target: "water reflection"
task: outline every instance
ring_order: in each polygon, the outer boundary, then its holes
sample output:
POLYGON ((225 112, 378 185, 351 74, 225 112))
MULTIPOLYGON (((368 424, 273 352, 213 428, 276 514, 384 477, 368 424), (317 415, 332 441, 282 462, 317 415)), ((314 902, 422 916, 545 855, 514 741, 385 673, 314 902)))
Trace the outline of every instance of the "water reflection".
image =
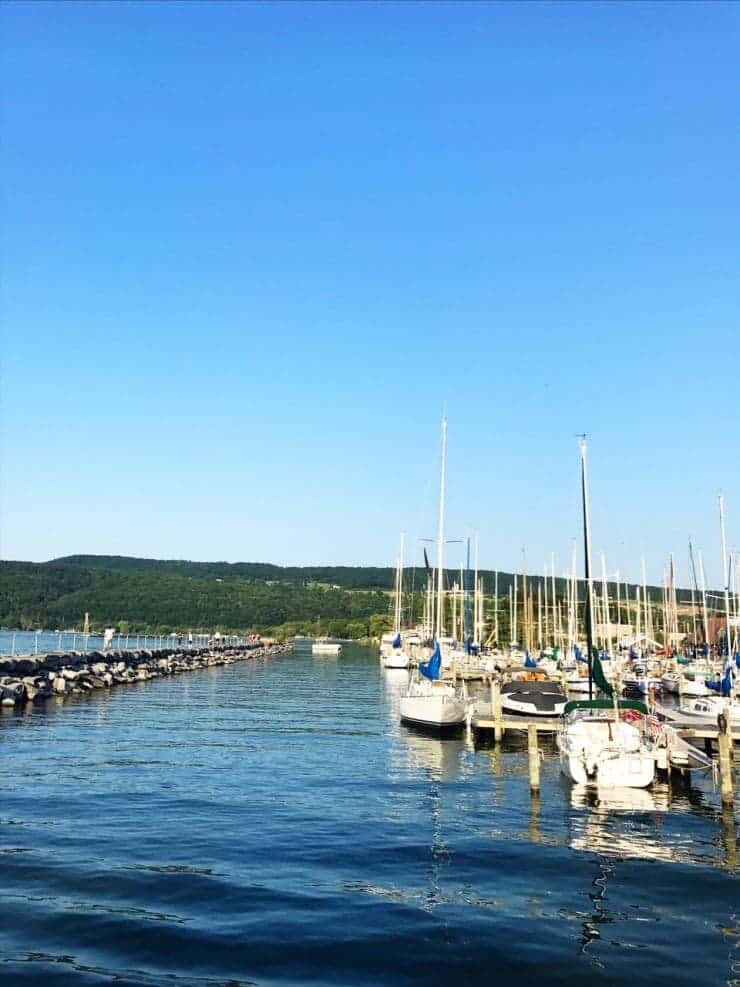
POLYGON ((414 770, 422 769, 428 777, 438 782, 448 782, 459 779, 463 773, 465 754, 471 747, 464 734, 456 737, 444 737, 407 725, 401 725, 399 731, 399 741, 398 749, 401 755, 403 768, 414 770))
POLYGON ((563 787, 568 789, 571 809, 569 843, 572 849, 613 857, 704 865, 715 862, 718 842, 725 867, 734 871, 737 866, 737 837, 733 812, 721 814, 708 806, 701 792, 687 785, 676 795, 669 784, 656 784, 650 789, 590 789, 578 786, 569 786, 563 781, 563 787), (718 824, 720 836, 718 841, 692 835, 691 829, 681 824, 681 818, 698 810, 718 824))

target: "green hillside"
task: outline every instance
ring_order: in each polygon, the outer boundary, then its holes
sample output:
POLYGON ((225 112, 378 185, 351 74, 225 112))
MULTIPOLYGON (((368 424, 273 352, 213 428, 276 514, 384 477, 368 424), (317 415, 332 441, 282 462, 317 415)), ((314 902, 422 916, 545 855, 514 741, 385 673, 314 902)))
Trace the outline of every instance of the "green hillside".
MULTIPOLYGON (((389 625, 390 599, 395 574, 393 568, 317 566, 283 567, 266 563, 237 563, 142 559, 128 557, 77 555, 42 563, 0 562, 0 626, 27 629, 81 627, 87 611, 94 628, 116 625, 124 632, 161 633, 182 629, 236 632, 255 631, 281 634, 320 633, 352 637, 375 636, 389 625)), ((425 578, 424 569, 410 569, 405 571, 406 605, 419 615, 425 578)), ((506 599, 514 575, 498 573, 498 596, 506 599)), ((485 594, 493 594, 494 572, 482 572, 485 594)), ((536 594, 539 577, 529 576, 529 586, 536 594)), ((654 600, 661 599, 661 589, 653 587, 649 593, 654 600)), ((557 596, 564 595, 564 580, 557 580, 557 596)), ((448 572, 448 583, 459 577, 459 572, 448 572)))

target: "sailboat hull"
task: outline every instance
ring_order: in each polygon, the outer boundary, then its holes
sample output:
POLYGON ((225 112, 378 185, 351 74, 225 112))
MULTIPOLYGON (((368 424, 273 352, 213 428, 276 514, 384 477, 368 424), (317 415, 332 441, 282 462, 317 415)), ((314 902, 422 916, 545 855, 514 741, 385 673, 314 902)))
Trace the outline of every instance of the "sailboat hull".
POLYGON ((407 669, 409 665, 409 658, 401 649, 394 649, 391 653, 384 656, 382 660, 383 666, 388 669, 407 669))
POLYGON ((615 756, 602 756, 589 765, 583 757, 561 751, 560 756, 561 772, 575 784, 609 788, 646 788, 654 781, 655 768, 654 756, 638 753, 615 756))
POLYGON ((441 696, 407 696, 400 699, 400 716, 402 721, 427 727, 441 729, 447 727, 461 726, 465 721, 466 709, 465 701, 457 697, 441 696))
POLYGON ((645 788, 653 782, 655 771, 655 754, 643 739, 641 732, 635 725, 605 718, 579 718, 576 713, 576 718, 566 717, 557 739, 560 756, 561 772, 575 784, 609 788, 645 788))

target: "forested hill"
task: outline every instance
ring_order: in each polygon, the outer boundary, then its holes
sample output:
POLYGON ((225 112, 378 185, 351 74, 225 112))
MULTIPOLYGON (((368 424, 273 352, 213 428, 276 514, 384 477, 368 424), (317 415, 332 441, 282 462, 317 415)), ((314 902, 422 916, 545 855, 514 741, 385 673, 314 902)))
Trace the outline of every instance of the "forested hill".
MULTIPOLYGON (((396 574, 392 568, 329 566, 285 567, 264 563, 197 562, 82 555, 53 560, 46 563, 0 562, 0 626, 27 629, 81 627, 87 611, 94 629, 115 625, 123 632, 165 633, 177 629, 240 631, 256 630, 276 634, 319 633, 355 637, 378 634, 389 626, 390 596, 396 574)), ((421 608, 425 573, 422 568, 405 571, 406 606, 413 606, 417 616, 421 608)), ((498 573, 498 596, 506 597, 514 577, 508 573, 498 573)), ((494 572, 482 572, 485 594, 493 594, 494 572)), ((536 593, 541 577, 529 576, 529 587, 536 593)), ((460 577, 458 571, 447 572, 447 584, 460 577)), ((565 582, 557 579, 557 595, 564 595, 565 582)), ((649 593, 655 599, 660 599, 662 590, 654 587, 649 593)))
POLYGON ((196 577, 211 577, 229 580, 264 581, 279 581, 301 585, 309 583, 323 583, 347 589, 393 589, 395 570, 390 568, 327 566, 285 567, 269 563, 194 562, 185 560, 163 560, 116 556, 75 555, 54 560, 44 565, 80 566, 92 569, 128 573, 133 571, 166 573, 196 577))

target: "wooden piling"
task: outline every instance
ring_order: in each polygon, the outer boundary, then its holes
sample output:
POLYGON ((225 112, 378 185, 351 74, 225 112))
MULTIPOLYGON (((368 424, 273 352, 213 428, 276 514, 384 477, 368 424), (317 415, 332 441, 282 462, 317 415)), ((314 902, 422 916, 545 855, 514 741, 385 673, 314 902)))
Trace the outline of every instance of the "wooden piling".
POLYGON ((538 744, 537 727, 535 723, 528 724, 528 744, 529 766, 529 775, 530 789, 532 793, 539 793, 540 783, 540 758, 538 744))
POLYGON ((494 722, 494 739, 496 743, 501 743, 504 734, 503 713, 501 698, 501 682, 496 678, 491 681, 491 715, 494 722))
POLYGON ((733 790, 734 776, 734 771, 731 728, 729 716, 722 712, 718 717, 718 737, 719 763, 721 790, 721 797, 723 805, 732 805, 734 800, 733 790))

